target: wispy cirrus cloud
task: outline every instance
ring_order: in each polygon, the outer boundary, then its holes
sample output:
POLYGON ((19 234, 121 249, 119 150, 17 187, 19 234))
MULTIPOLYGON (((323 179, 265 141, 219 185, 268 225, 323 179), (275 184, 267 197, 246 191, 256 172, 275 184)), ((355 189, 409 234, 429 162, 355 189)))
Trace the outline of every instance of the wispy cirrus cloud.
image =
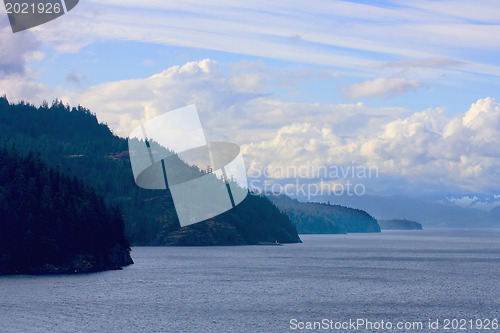
POLYGON ((393 96, 406 93, 412 90, 422 87, 422 85, 418 80, 401 78, 387 78, 383 77, 381 78, 377 78, 373 80, 368 80, 358 83, 344 85, 340 88, 343 94, 349 99, 354 100, 365 97, 370 97, 393 96))
POLYGON ((238 2, 223 0, 214 2, 194 1, 142 1, 92 0, 82 5, 62 22, 57 21, 38 28, 41 40, 58 44, 58 39, 65 40, 59 46, 68 48, 71 40, 76 48, 87 42, 103 38, 137 41, 220 51, 305 63, 329 66, 348 73, 362 73, 374 76, 386 76, 390 67, 383 64, 426 59, 435 68, 500 76, 500 68, 492 58, 477 57, 477 50, 495 51, 500 49, 499 7, 492 1, 475 1, 473 8, 467 1, 441 2, 398 2, 387 5, 358 3, 346 1, 330 1, 316 0, 306 3, 298 1, 275 1, 271 3, 262 1, 238 2), (455 61, 441 61, 447 58, 455 61))
POLYGON ((419 59, 405 60, 394 61, 383 65, 383 67, 388 68, 398 68, 402 69, 411 68, 433 68, 464 65, 464 61, 459 61, 454 59, 443 57, 432 57, 430 58, 419 59))

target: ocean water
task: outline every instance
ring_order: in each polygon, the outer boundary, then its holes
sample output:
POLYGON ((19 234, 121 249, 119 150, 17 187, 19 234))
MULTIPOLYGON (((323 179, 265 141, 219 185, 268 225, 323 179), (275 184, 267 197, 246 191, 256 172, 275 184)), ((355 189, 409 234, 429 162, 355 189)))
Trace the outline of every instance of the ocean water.
POLYGON ((122 270, 71 276, 0 276, 0 332, 286 332, 500 332, 494 325, 494 319, 500 320, 500 229, 478 230, 433 229, 421 231, 386 231, 380 234, 322 235, 301 235, 304 243, 278 246, 198 247, 134 247, 132 254, 135 264, 122 270), (429 322, 438 325, 437 329, 429 329, 429 322))

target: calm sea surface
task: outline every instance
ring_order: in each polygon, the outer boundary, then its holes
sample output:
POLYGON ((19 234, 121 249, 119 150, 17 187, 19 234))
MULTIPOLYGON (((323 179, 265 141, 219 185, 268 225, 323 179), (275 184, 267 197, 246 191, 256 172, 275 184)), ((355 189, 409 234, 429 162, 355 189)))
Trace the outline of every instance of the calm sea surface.
POLYGON ((132 254, 135 264, 122 270, 75 276, 16 276, 0 277, 0 332, 70 332, 74 331, 117 332, 310 332, 319 330, 299 330, 322 320, 331 324, 324 332, 377 332, 398 331, 394 326, 400 323, 408 325, 421 322, 424 329, 413 326, 400 332, 500 332, 500 329, 480 330, 478 325, 500 317, 500 230, 470 230, 432 229, 423 231, 388 231, 380 234, 312 235, 301 236, 304 243, 279 246, 201 247, 134 247, 132 254), (445 330, 445 319, 461 319, 468 322, 465 330, 445 330), (341 327, 359 319, 376 326, 341 327), (439 323, 439 330, 428 330, 429 321, 439 323), (392 330, 382 330, 381 322, 393 324, 392 330))

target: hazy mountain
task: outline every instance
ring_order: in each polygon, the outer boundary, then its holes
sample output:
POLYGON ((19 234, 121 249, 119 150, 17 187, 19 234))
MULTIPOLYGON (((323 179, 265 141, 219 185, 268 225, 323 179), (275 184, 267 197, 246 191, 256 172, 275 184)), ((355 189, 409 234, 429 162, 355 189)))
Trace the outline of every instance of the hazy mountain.
POLYGON ((40 108, 24 103, 10 104, 5 97, 0 97, 0 145, 13 146, 23 155, 33 152, 40 154, 40 158, 50 166, 80 178, 86 185, 95 189, 97 193, 103 196, 108 204, 120 205, 123 210, 126 234, 134 245, 160 245, 164 244, 185 245, 224 245, 253 244, 278 241, 282 243, 301 242, 295 229, 286 214, 280 214, 279 210, 265 198, 250 195, 234 209, 196 225, 180 228, 172 197, 169 190, 149 190, 140 188, 135 184, 130 163, 127 140, 114 135, 106 124, 99 123, 95 115, 84 107, 71 108, 56 101, 52 105, 44 104, 40 108), (205 236, 204 242, 199 240, 205 236))
POLYGON ((489 215, 491 218, 495 218, 496 217, 498 222, 499 220, 500 222, 500 206, 498 206, 496 207, 491 210, 490 209, 489 215))
POLYGON ((324 203, 300 202, 285 195, 268 195, 268 197, 280 210, 288 215, 300 234, 330 234, 347 233, 380 232, 380 228, 376 220, 366 212, 362 210, 336 205, 332 205, 324 203))
POLYGON ((415 221, 412 221, 404 219, 394 219, 392 220, 377 220, 382 230, 421 230, 423 229, 421 224, 415 221))
POLYGON ((425 227, 435 228, 436 227, 477 227, 481 228, 496 227, 500 227, 500 207, 488 212, 476 209, 466 208, 398 195, 390 196, 338 196, 332 195, 315 198, 319 201, 335 203, 365 210, 378 219, 406 219, 419 221, 425 227))

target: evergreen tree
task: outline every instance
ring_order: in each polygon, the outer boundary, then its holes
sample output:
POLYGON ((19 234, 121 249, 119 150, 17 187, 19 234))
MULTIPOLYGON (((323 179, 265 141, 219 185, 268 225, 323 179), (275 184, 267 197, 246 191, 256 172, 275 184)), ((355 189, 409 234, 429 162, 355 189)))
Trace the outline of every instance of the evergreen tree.
POLYGON ((30 153, 25 158, 18 156, 15 150, 2 147, 0 153, 0 274, 39 273, 57 273, 84 272, 118 268, 133 262, 129 256, 130 246, 124 235, 124 222, 119 207, 107 207, 103 199, 77 179, 54 169, 49 168, 37 157, 30 153))

